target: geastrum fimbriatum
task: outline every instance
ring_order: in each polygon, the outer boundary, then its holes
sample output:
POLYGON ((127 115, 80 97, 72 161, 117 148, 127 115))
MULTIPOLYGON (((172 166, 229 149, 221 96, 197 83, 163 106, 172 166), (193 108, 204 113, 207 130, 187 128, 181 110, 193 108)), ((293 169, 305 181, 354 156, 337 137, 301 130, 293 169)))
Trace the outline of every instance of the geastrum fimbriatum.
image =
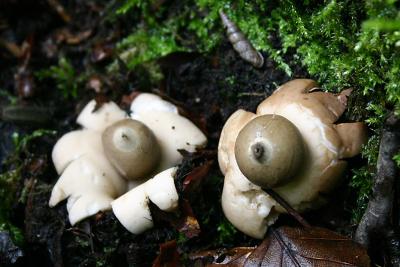
POLYGON ((178 114, 177 107, 155 95, 141 92, 133 101, 131 105, 131 118, 112 101, 105 103, 95 111, 96 104, 94 100, 87 104, 76 120, 83 128, 66 134, 56 143, 52 153, 53 162, 60 177, 54 187, 48 204, 53 207, 63 200, 68 198, 67 207, 70 222, 72 225, 100 211, 112 209, 119 221, 132 233, 139 234, 153 226, 148 204, 150 200, 161 209, 170 212, 178 207, 178 196, 174 182, 175 167, 181 162, 182 157, 178 150, 182 149, 193 152, 198 148, 206 145, 207 140, 204 134, 188 119, 178 114))
POLYGON ((303 79, 298 79, 286 83, 275 90, 272 95, 259 104, 256 114, 242 110, 238 110, 230 116, 221 133, 218 150, 218 157, 220 168, 225 176, 222 198, 223 211, 230 222, 242 232, 255 238, 263 238, 268 226, 274 223, 280 213, 286 212, 271 196, 264 192, 261 188, 269 188, 274 190, 291 206, 299 212, 320 207, 326 200, 325 195, 335 187, 340 181, 346 166, 345 158, 353 157, 360 152, 362 144, 366 141, 366 129, 364 124, 359 122, 334 124, 345 110, 347 103, 347 98, 352 90, 345 90, 336 95, 331 93, 322 92, 313 80, 303 79))

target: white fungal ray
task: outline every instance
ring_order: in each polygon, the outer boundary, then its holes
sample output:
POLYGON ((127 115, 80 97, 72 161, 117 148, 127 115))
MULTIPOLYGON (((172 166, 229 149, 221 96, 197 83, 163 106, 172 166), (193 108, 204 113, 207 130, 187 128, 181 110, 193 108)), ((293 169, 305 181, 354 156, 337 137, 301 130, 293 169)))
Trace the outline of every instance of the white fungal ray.
POLYGON ((77 119, 77 123, 84 127, 84 128, 101 132, 106 128, 112 124, 127 117, 126 112, 120 109, 115 103, 111 101, 103 104, 95 111, 96 104, 96 100, 91 100, 84 108, 79 115, 77 119))
POLYGON ((178 165, 184 157, 177 151, 183 149, 189 152, 195 152, 197 148, 200 148, 205 146, 207 142, 207 138, 191 121, 177 113, 170 103, 165 101, 158 97, 149 97, 148 94, 144 97, 139 96, 135 98, 131 105, 131 118, 139 121, 143 123, 152 130, 161 148, 161 161, 159 166, 159 170, 163 170, 178 165), (153 102, 147 102, 150 98, 153 102))
MULTIPOLYGON (((48 204, 52 207, 56 205, 61 201, 71 196, 76 197, 83 196, 95 192, 108 196, 111 200, 116 197, 125 192, 126 188, 126 181, 122 179, 103 154, 94 154, 90 153, 82 156, 70 163, 63 172, 54 187, 48 204)), ((94 203, 97 199, 93 199, 94 203)))
POLYGON ((135 98, 131 104, 131 105, 130 109, 133 114, 138 113, 145 113, 157 111, 162 112, 167 112, 171 113, 178 114, 178 108, 173 104, 169 102, 164 100, 160 97, 156 95, 148 93, 141 93, 135 98))
POLYGON ((166 170, 158 174, 151 179, 144 183, 145 191, 149 198, 149 200, 162 210, 167 211, 171 211, 175 210, 178 206, 178 202, 179 198, 174 182, 174 178, 177 168, 173 167, 166 170))
POLYGON ((78 196, 69 196, 67 204, 67 209, 69 216, 69 220, 72 226, 80 221, 91 216, 96 214, 100 211, 105 211, 110 209, 113 198, 108 195, 101 192, 91 191, 93 192, 85 192, 85 194, 78 196))
POLYGON ((121 224, 130 232, 135 234, 139 234, 153 227, 153 222, 152 218, 148 204, 148 197, 146 194, 144 186, 139 185, 117 199, 111 203, 113 212, 121 224))
POLYGON ((278 214, 271 211, 276 204, 276 202, 260 188, 254 185, 252 189, 244 191, 237 187, 237 184, 243 184, 246 179, 238 170, 230 169, 227 173, 226 172, 221 202, 224 213, 229 221, 242 232, 254 238, 262 239, 266 231, 268 226, 272 224, 276 221, 278 214))
POLYGON ((80 130, 72 131, 62 136, 57 142, 53 149, 52 154, 52 159, 58 174, 61 174, 68 165, 73 161, 86 154, 98 154, 103 153, 101 138, 101 134, 95 131, 84 129, 80 130))
POLYGON ((174 211, 178 206, 178 195, 174 183, 174 176, 177 168, 170 168, 158 174, 144 183, 134 188, 111 203, 114 214, 125 228, 132 233, 139 234, 153 227, 153 223, 148 204, 151 201, 162 210, 167 211, 174 211))

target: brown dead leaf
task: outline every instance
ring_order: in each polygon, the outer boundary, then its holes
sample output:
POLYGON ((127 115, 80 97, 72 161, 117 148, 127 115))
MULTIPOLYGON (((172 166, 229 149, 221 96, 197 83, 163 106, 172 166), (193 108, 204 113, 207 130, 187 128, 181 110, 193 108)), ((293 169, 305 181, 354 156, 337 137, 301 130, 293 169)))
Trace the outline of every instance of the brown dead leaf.
POLYGON ((47 0, 47 1, 51 8, 53 8, 55 11, 65 23, 69 23, 71 21, 71 17, 66 11, 62 4, 56 0, 47 0))
POLYGON ((70 29, 66 28, 62 28, 55 33, 55 39, 58 44, 65 42, 66 44, 73 45, 77 45, 84 41, 88 39, 92 34, 93 33, 91 29, 86 30, 75 33, 71 32, 70 29))
POLYGON ((243 266, 244 263, 250 254, 254 251, 255 247, 238 247, 230 249, 221 249, 205 251, 191 254, 190 259, 194 260, 196 264, 193 265, 200 266, 211 266, 215 265, 219 266, 228 264, 233 267, 239 266, 243 266))
POLYGON ((30 160, 29 161, 26 166, 27 170, 28 171, 30 175, 35 176, 41 175, 44 171, 47 166, 47 156, 45 155, 39 155, 34 158, 30 160))
POLYGON ((102 78, 98 75, 94 74, 89 77, 87 84, 87 88, 91 89, 98 94, 102 92, 103 87, 103 83, 102 78))
POLYGON ((178 231, 183 233, 188 238, 192 238, 199 235, 200 233, 200 226, 194 214, 189 202, 185 199, 183 199, 180 203, 180 209, 182 212, 181 220, 175 225, 178 231))
POLYGON ((110 58, 113 54, 114 48, 112 44, 104 43, 99 43, 95 44, 90 55, 90 58, 92 62, 97 63, 101 62, 110 58))
POLYGON ((188 238, 192 238, 198 236, 200 233, 200 226, 198 222, 188 201, 184 199, 179 201, 179 212, 177 213, 166 212, 161 210, 154 204, 150 203, 150 208, 153 219, 156 222, 166 222, 178 231, 184 234, 188 238))
POLYGON ((30 69, 23 67, 25 68, 20 68, 15 75, 14 80, 15 78, 15 86, 19 97, 24 98, 30 98, 34 96, 35 92, 35 87, 34 78, 32 73, 30 69))
POLYGON ((97 94, 96 94, 95 98, 94 98, 96 102, 96 104, 93 111, 91 112, 95 112, 103 106, 103 104, 108 103, 110 100, 107 96, 101 93, 97 94))
POLYGON ((209 172, 213 163, 213 160, 209 160, 204 163, 204 164, 199 166, 195 168, 187 175, 183 181, 182 188, 183 186, 183 192, 186 194, 191 194, 194 190, 200 186, 201 182, 203 179, 209 172))
POLYGON ((123 95, 121 99, 120 106, 124 108, 129 108, 132 102, 141 92, 135 91, 133 91, 129 94, 123 95))
POLYGON ((370 266, 370 261, 366 249, 349 239, 334 232, 327 229, 317 227, 301 228, 282 227, 276 230, 271 228, 268 233, 265 240, 257 247, 249 253, 245 253, 242 247, 239 251, 238 248, 227 250, 225 253, 215 256, 215 251, 192 254, 190 258, 196 262, 197 266, 241 266, 245 267, 260 266, 269 266, 304 267, 311 266, 315 267, 332 266, 370 266), (206 261, 204 255, 208 255, 215 260, 212 261, 206 261))
POLYGON ((171 240, 173 241, 168 241, 160 245, 160 253, 157 257, 153 263, 152 267, 177 267, 181 266, 179 259, 179 254, 177 250, 177 245, 175 240, 171 240))

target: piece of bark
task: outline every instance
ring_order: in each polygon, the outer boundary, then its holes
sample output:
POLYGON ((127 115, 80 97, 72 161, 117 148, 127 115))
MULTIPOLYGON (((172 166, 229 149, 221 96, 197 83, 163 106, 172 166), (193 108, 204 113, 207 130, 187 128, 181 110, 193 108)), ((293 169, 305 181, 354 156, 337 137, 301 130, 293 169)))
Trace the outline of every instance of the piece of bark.
POLYGON ((400 120, 392 112, 387 119, 384 126, 381 139, 376 173, 374 179, 373 191, 367 208, 359 224, 354 237, 355 241, 368 248, 374 243, 371 241, 378 241, 384 237, 384 231, 391 227, 391 219, 395 187, 394 184, 398 173, 398 169, 393 159, 394 155, 400 151, 400 120))

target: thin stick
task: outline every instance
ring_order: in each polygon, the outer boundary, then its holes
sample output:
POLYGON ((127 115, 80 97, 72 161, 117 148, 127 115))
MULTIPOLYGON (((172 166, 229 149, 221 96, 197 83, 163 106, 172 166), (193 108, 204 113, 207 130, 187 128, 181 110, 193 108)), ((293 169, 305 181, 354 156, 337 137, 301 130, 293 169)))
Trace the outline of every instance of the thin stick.
POLYGON ((70 16, 66 11, 64 7, 57 1, 59 0, 47 0, 48 4, 56 11, 65 23, 69 23, 71 21, 71 17, 70 16))
POLYGON ((294 209, 276 192, 273 189, 269 188, 263 188, 263 190, 273 198, 279 204, 284 208, 287 210, 288 214, 289 214, 297 220, 303 227, 307 228, 311 227, 309 223, 294 209))

